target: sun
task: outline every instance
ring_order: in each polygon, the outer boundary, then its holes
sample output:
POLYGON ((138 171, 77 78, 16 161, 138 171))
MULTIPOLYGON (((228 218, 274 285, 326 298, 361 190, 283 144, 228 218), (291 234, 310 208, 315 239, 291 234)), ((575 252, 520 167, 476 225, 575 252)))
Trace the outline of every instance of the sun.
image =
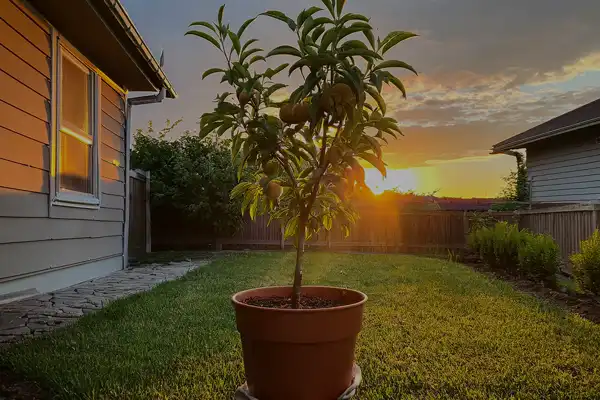
POLYGON ((404 192, 409 191, 416 191, 419 185, 419 180, 415 171, 408 169, 387 169, 387 178, 383 178, 381 174, 377 169, 371 168, 365 168, 365 182, 370 189, 376 194, 380 194, 388 190, 396 190, 404 192))

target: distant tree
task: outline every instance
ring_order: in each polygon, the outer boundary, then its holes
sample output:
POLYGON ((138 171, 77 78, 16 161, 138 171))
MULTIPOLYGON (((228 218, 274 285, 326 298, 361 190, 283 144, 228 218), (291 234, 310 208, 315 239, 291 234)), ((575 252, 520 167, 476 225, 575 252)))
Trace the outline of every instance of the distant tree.
POLYGON ((529 200, 529 187, 527 177, 527 168, 524 162, 524 158, 523 154, 515 151, 506 153, 515 157, 517 166, 516 171, 511 171, 510 174, 503 178, 505 185, 500 195, 503 198, 508 200, 525 202, 529 200))
POLYGON ((231 160, 230 141, 215 139, 202 139, 194 132, 185 131, 179 138, 168 140, 167 135, 177 127, 181 120, 171 123, 168 119, 165 127, 157 132, 150 121, 146 129, 137 129, 132 154, 132 167, 151 171, 151 201, 154 212, 165 212, 189 219, 190 223, 198 224, 204 233, 218 235, 226 235, 235 231, 241 224, 240 201, 230 199, 229 193, 236 184, 236 169, 231 160))

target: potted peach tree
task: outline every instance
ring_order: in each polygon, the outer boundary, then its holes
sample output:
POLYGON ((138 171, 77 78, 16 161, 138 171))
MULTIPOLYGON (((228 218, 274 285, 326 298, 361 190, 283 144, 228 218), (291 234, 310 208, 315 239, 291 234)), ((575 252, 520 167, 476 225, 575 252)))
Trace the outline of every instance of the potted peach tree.
POLYGON ((255 39, 243 40, 245 30, 256 18, 249 19, 236 32, 223 22, 224 6, 220 8, 216 22, 195 21, 187 33, 205 39, 221 52, 224 58, 224 67, 207 69, 202 78, 217 73, 234 91, 218 94, 214 111, 201 115, 200 135, 230 135, 233 158, 239 162, 239 177, 249 168, 260 171, 236 186, 230 195, 243 198, 242 212, 248 212, 252 218, 265 213, 285 225, 285 237, 294 237, 297 255, 292 286, 251 289, 233 295, 238 329, 241 333, 247 382, 251 394, 260 400, 299 399, 337 399, 352 382, 355 341, 361 326, 365 295, 355 290, 318 286, 302 286, 302 269, 305 241, 321 230, 330 230, 335 225, 347 233, 356 216, 350 205, 352 194, 364 186, 364 171, 359 160, 373 165, 385 176, 381 145, 401 133, 394 118, 386 117, 386 104, 381 94, 384 84, 393 85, 405 95, 404 85, 389 69, 402 68, 417 73, 410 65, 398 60, 384 60, 385 54, 400 42, 416 35, 410 32, 394 31, 382 39, 375 37, 368 18, 363 15, 343 12, 345 0, 322 0, 325 9, 314 6, 303 11, 293 20, 280 11, 268 11, 262 14, 282 21, 297 35, 297 44, 278 46, 264 56, 255 39), (288 89, 289 98, 282 102, 274 101, 274 93, 288 87, 274 79, 283 70, 302 77, 302 85, 288 89), (291 61, 258 73, 257 66, 271 58, 286 56, 291 61))

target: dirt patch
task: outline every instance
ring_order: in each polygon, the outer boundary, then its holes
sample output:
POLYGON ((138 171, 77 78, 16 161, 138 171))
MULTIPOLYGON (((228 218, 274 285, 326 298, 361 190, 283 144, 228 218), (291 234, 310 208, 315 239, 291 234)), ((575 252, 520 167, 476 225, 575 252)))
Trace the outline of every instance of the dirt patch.
MULTIPOLYGON (((291 297, 275 296, 270 297, 251 297, 243 301, 245 304, 267 308, 291 309, 292 307, 291 297)), ((321 309, 342 306, 343 303, 329 299, 319 297, 305 296, 301 296, 299 303, 299 309, 321 309)))
POLYGON ((42 400, 50 398, 49 394, 45 391, 35 382, 20 379, 15 375, 5 370, 0 370, 0 399, 21 400, 42 400))
POLYGON ((503 271, 499 271, 491 268, 481 263, 471 262, 465 262, 466 265, 489 276, 509 282, 518 290, 549 301, 554 304, 595 323, 600 324, 600 297, 589 294, 583 294, 570 292, 564 288, 556 288, 547 286, 542 283, 529 280, 514 276, 503 271))

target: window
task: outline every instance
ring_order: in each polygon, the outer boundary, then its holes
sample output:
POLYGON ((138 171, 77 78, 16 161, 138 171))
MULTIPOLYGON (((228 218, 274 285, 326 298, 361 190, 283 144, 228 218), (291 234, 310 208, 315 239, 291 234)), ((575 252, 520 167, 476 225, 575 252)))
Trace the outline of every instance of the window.
POLYGON ((56 161, 55 203, 77 204, 91 206, 99 205, 98 189, 99 179, 97 146, 98 128, 98 99, 99 87, 97 74, 82 62, 63 45, 58 44, 58 57, 56 89, 57 93, 56 110, 56 161))

